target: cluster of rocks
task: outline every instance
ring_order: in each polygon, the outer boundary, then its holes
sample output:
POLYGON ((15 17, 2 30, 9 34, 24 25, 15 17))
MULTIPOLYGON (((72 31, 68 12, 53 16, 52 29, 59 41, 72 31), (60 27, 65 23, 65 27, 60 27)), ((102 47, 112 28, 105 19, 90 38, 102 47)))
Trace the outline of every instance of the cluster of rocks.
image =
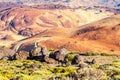
POLYGON ((53 51, 52 52, 47 49, 46 47, 40 46, 35 46, 31 51, 30 49, 29 55, 29 59, 33 59, 38 60, 42 62, 45 62, 50 64, 54 64, 63 63, 61 64, 66 63, 67 59, 66 61, 66 56, 68 53, 69 52, 65 49, 61 49, 53 51))
MULTIPOLYGON (((33 49, 32 49, 28 52, 23 50, 19 50, 20 45, 19 48, 18 46, 16 50, 12 49, 9 49, 5 47, 0 47, 0 59, 3 60, 18 60, 23 61, 28 59, 33 60, 37 60, 43 62, 45 62, 49 64, 63 64, 61 65, 68 63, 66 62, 70 62, 67 57, 67 54, 68 56, 70 52, 67 50, 65 48, 52 51, 48 50, 46 47, 42 46, 38 46, 38 44, 36 43, 33 49)), ((88 67, 92 64, 95 64, 95 59, 91 60, 84 60, 84 58, 82 56, 78 55, 74 55, 74 57, 71 62, 71 64, 75 64, 76 66, 76 63, 79 67, 83 68, 81 67, 88 67)))

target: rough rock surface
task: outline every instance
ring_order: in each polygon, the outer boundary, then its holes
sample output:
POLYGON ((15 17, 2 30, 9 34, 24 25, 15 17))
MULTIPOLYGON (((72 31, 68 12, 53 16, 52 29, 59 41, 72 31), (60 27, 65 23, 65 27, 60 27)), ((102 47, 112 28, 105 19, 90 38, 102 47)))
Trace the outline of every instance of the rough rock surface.
POLYGON ((15 57, 17 61, 18 60, 22 61, 27 60, 29 56, 29 52, 23 51, 19 51, 18 54, 17 52, 15 57))
POLYGON ((0 59, 6 59, 4 60, 9 59, 13 59, 14 54, 15 56, 15 51, 11 49, 4 47, 0 47, 0 59))

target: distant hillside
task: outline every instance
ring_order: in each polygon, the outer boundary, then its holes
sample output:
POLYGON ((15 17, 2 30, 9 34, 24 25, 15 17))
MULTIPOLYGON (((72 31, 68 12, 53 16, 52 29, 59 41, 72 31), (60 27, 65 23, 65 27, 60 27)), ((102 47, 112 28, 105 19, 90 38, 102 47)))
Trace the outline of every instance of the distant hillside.
POLYGON ((111 15, 113 15, 113 13, 111 12, 105 11, 101 12, 94 10, 89 10, 89 11, 82 9, 74 9, 76 10, 71 9, 59 10, 60 9, 56 10, 48 10, 32 8, 28 7, 23 7, 25 8, 21 7, 18 8, 14 7, 16 8, 11 8, 7 10, 1 12, 0 15, 0 30, 4 31, 9 30, 13 32, 16 32, 16 30, 18 34, 25 33, 22 35, 35 34, 40 31, 42 31, 48 29, 59 27, 63 27, 68 28, 80 26, 88 23, 96 21, 102 19, 111 15), (94 18, 95 17, 97 18, 94 18))
POLYGON ((61 4, 67 6, 74 7, 85 6, 89 7, 96 6, 102 6, 112 8, 120 9, 120 0, 0 0, 0 2, 14 2, 20 4, 32 5, 47 4, 61 4))
POLYGON ((22 40, 24 43, 25 41, 25 45, 28 45, 30 48, 30 44, 36 42, 34 41, 39 41, 40 45, 43 45, 47 47, 48 48, 56 49, 65 48, 69 50, 79 51, 82 52, 93 51, 100 52, 113 53, 120 54, 120 15, 118 15, 114 16, 108 17, 98 21, 82 26, 78 27, 70 28, 57 28, 50 30, 47 31, 41 34, 37 35, 33 37, 22 40))

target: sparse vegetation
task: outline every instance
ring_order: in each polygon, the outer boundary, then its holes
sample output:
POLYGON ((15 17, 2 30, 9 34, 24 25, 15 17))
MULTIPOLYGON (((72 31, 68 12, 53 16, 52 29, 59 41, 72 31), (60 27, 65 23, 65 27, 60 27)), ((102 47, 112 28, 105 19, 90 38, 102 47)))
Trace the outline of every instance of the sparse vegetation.
MULTIPOLYGON (((72 74, 76 73, 76 76, 82 80, 88 79, 95 80, 95 79, 102 80, 119 80, 120 78, 120 60, 113 61, 111 64, 106 64, 102 65, 96 64, 93 65, 89 68, 83 68, 79 69, 76 67, 71 66, 71 65, 67 67, 60 67, 62 66, 57 67, 48 65, 49 64, 38 62, 40 61, 30 60, 21 61, 15 60, 11 61, 5 60, 7 61, 1 60, 0 63, 0 80, 11 80, 9 79, 16 80, 44 80, 49 79, 53 77, 59 77, 63 80, 68 76, 72 74)), ((71 54, 70 55, 71 57, 71 54)))
POLYGON ((70 74, 75 72, 76 70, 76 68, 72 67, 74 68, 70 67, 51 67, 46 64, 41 63, 38 61, 31 60, 21 61, 16 61, 18 60, 12 61, 2 61, 1 59, 0 63, 0 67, 1 65, 0 70, 0 80, 11 80, 9 79, 16 80, 44 80, 48 79, 52 77, 58 77, 56 76, 63 77, 64 77, 70 74))
POLYGON ((67 53, 66 58, 69 60, 67 61, 72 61, 74 57, 74 54, 70 54, 72 53, 68 54, 67 53))
POLYGON ((102 53, 99 55, 104 56, 116 56, 116 54, 110 53, 111 54, 106 53, 102 53))
POLYGON ((49 51, 54 51, 56 49, 54 48, 50 48, 49 51))
POLYGON ((110 64, 108 64, 102 65, 98 68, 104 71, 107 75, 108 76, 108 80, 119 80, 120 78, 120 60, 117 60, 115 61, 110 64))
POLYGON ((80 55, 89 56, 96 56, 101 54, 97 52, 91 52, 93 51, 89 52, 83 53, 80 55))
POLYGON ((80 55, 89 56, 99 56, 97 55, 104 56, 116 56, 116 54, 112 53, 103 53, 90 51, 91 52, 80 53, 80 55))

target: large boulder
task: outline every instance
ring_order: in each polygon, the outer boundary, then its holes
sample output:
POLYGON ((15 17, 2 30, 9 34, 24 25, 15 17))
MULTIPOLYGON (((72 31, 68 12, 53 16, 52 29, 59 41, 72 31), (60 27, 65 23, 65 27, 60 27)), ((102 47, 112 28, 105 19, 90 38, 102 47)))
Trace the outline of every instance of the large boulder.
POLYGON ((2 59, 7 60, 9 59, 10 60, 14 59, 14 56, 16 52, 14 50, 4 47, 0 47, 0 60, 4 60, 2 59))
POLYGON ((30 55, 29 53, 30 58, 33 58, 37 56, 41 56, 42 55, 41 51, 41 47, 35 47, 31 50, 30 51, 30 55))
POLYGON ((44 56, 44 60, 46 63, 53 64, 57 64, 57 61, 55 59, 51 58, 48 56, 44 56))
POLYGON ((63 48, 59 50, 61 54, 66 55, 69 53, 70 53, 67 49, 63 48))
POLYGON ((80 55, 76 55, 72 61, 72 64, 75 64, 84 63, 84 60, 80 55))
POLYGON ((90 65, 92 65, 96 63, 96 59, 95 59, 94 59, 89 60, 89 59, 84 62, 90 65))
POLYGON ((36 47, 35 47, 31 50, 29 55, 31 59, 36 59, 41 57, 39 56, 43 56, 49 54, 49 52, 46 47, 40 46, 36 47))
POLYGON ((48 56, 50 52, 49 51, 45 46, 42 46, 41 49, 41 51, 43 55, 47 55, 48 56))
POLYGON ((18 54, 17 52, 15 57, 17 61, 18 60, 22 61, 27 60, 29 56, 29 52, 23 51, 19 51, 18 54))
POLYGON ((60 52, 62 51, 59 50, 57 50, 55 51, 51 53, 50 53, 49 57, 50 57, 58 61, 59 62, 64 63, 65 61, 65 55, 60 52))

